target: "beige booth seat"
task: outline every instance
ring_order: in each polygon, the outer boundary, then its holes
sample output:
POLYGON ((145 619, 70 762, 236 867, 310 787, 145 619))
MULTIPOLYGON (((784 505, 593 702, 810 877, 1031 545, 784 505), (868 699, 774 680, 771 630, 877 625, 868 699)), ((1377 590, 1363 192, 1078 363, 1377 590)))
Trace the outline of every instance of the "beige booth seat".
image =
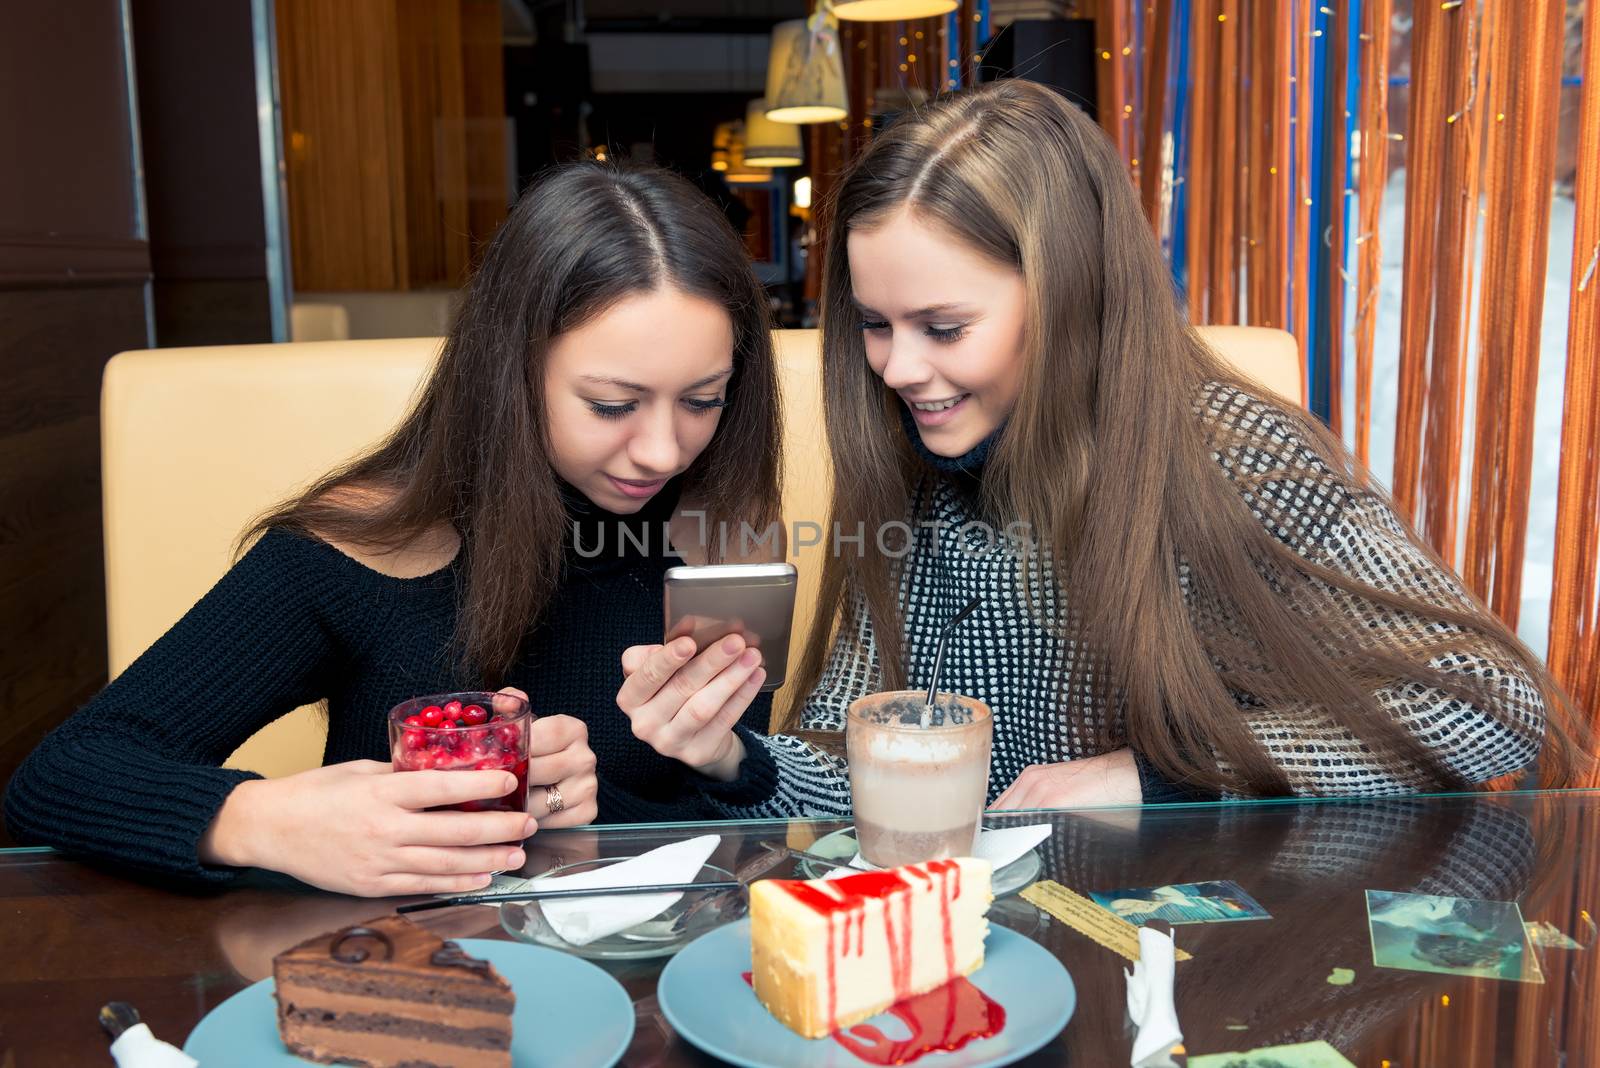
POLYGON ((290 305, 290 342, 334 341, 346 340, 351 337, 348 310, 341 304, 296 301, 290 305))
POLYGON ((293 340, 388 339, 406 339, 419 336, 437 336, 448 332, 453 315, 464 291, 458 288, 426 288, 401 291, 295 291, 291 314, 302 305, 339 307, 342 311, 344 333, 334 336, 323 335, 303 338, 291 335, 293 340))
MULTIPOLYGON (((229 567, 239 533, 261 512, 376 442, 395 425, 417 393, 440 347, 438 337, 135 351, 119 354, 106 367, 102 397, 103 490, 110 673, 117 675, 185 612, 229 567)), ((784 330, 776 332, 786 423, 784 512, 792 534, 797 522, 825 523, 829 477, 820 406, 817 332, 784 330)), ((262 730, 230 757, 229 764, 279 776, 319 764, 326 730, 316 708, 302 708, 262 730)), ((1255 328, 1206 328, 1218 349, 1264 386, 1296 404, 1301 400, 1297 351, 1290 334, 1255 328)), ((801 576, 795 625, 801 635, 810 624, 824 544, 796 550, 801 576)), ((800 654, 794 642, 791 669, 800 654)))

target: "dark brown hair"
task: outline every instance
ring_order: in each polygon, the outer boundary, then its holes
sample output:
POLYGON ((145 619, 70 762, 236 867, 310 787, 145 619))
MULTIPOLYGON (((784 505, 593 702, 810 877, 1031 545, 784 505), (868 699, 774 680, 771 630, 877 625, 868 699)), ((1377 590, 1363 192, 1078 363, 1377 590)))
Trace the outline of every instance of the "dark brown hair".
MULTIPOLYGON (((831 522, 846 530, 898 522, 926 468, 909 448, 896 413, 899 400, 868 366, 849 274, 847 236, 906 209, 989 258, 1018 271, 1026 286, 1025 364, 1020 395, 983 471, 983 508, 991 516, 1028 523, 1076 618, 1054 622, 1063 640, 1085 637, 1090 655, 1076 655, 1061 693, 1088 693, 1100 707, 1125 713, 1102 716, 1101 751, 1132 745, 1175 781, 1250 795, 1287 794, 1292 784, 1249 728, 1237 693, 1294 728, 1334 725, 1369 746, 1376 763, 1407 781, 1438 788, 1466 783, 1379 705, 1374 690, 1399 683, 1431 687, 1474 704, 1517 736, 1539 744, 1539 727, 1514 719, 1492 681, 1441 670, 1428 662, 1446 651, 1471 654, 1534 678, 1547 704, 1542 770, 1548 783, 1565 782, 1571 765, 1565 699, 1539 662, 1502 623, 1469 599, 1450 594, 1424 599, 1378 589, 1300 555, 1274 537, 1241 496, 1273 480, 1316 478, 1325 492, 1386 505, 1338 439, 1299 410, 1272 414, 1326 461, 1328 470, 1225 474, 1213 455, 1245 444, 1243 433, 1195 412, 1209 383, 1261 394, 1205 346, 1187 322, 1124 165, 1092 120, 1042 85, 1006 80, 946 97, 902 118, 877 137, 840 181, 826 240, 822 313, 825 410, 834 470, 831 522), (1397 629, 1372 630, 1359 615, 1407 614, 1397 629), (1187 563, 1187 594, 1180 585, 1179 560, 1187 563)), ((829 654, 830 629, 860 590, 876 635, 885 689, 906 685, 897 568, 884 554, 835 554, 825 563, 819 611, 799 674, 799 694, 818 682, 829 654)), ((1037 572, 1023 553, 1019 582, 1037 572)), ((1256 506, 1272 511, 1271 494, 1257 492, 1256 506)), ((1420 542, 1422 558, 1444 567, 1420 542)))
POLYGON ((556 474, 550 463, 544 400, 544 359, 551 340, 590 321, 626 297, 670 286, 725 307, 734 324, 733 370, 721 419, 709 444, 682 475, 682 498, 704 509, 709 530, 721 521, 765 524, 778 516, 780 415, 768 304, 738 237, 716 206, 686 181, 663 169, 583 162, 556 168, 527 189, 487 247, 421 399, 390 437, 369 454, 343 466, 258 521, 246 537, 276 526, 382 550, 400 549, 443 522, 461 535, 466 564, 456 636, 462 661, 486 683, 498 681, 559 582, 567 522, 556 474))

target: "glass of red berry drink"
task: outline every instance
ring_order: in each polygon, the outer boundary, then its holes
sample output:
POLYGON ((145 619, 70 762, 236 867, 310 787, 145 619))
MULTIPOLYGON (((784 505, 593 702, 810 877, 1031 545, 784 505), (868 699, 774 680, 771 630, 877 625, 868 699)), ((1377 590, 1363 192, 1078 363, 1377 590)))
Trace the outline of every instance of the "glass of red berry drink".
POLYGON ((471 691, 417 697, 399 704, 388 716, 388 731, 394 770, 508 770, 516 777, 516 786, 505 796, 439 807, 467 811, 526 811, 529 728, 535 717, 527 700, 507 694, 471 691))

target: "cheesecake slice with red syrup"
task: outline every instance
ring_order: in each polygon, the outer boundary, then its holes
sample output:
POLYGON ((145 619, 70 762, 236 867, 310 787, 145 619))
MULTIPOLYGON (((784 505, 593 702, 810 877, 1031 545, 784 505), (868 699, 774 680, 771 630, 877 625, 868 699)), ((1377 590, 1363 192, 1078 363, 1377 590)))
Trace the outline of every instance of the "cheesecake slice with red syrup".
POLYGON ((751 885, 752 984, 759 999, 785 1026, 808 1038, 822 1037, 871 1017, 901 1001, 972 973, 983 964, 988 909, 991 899, 991 866, 983 860, 958 858, 820 880, 762 880, 751 885))

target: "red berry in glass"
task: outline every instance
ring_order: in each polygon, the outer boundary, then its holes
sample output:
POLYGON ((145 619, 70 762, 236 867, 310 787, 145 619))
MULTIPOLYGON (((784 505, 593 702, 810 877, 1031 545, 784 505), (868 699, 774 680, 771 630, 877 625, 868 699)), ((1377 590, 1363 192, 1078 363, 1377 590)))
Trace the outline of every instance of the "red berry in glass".
POLYGON ((475 800, 442 807, 470 811, 502 810, 525 811, 527 790, 527 733, 523 728, 533 717, 525 701, 501 695, 477 692, 413 699, 394 708, 389 715, 390 744, 395 770, 501 770, 513 772, 514 786, 504 796, 475 800))

